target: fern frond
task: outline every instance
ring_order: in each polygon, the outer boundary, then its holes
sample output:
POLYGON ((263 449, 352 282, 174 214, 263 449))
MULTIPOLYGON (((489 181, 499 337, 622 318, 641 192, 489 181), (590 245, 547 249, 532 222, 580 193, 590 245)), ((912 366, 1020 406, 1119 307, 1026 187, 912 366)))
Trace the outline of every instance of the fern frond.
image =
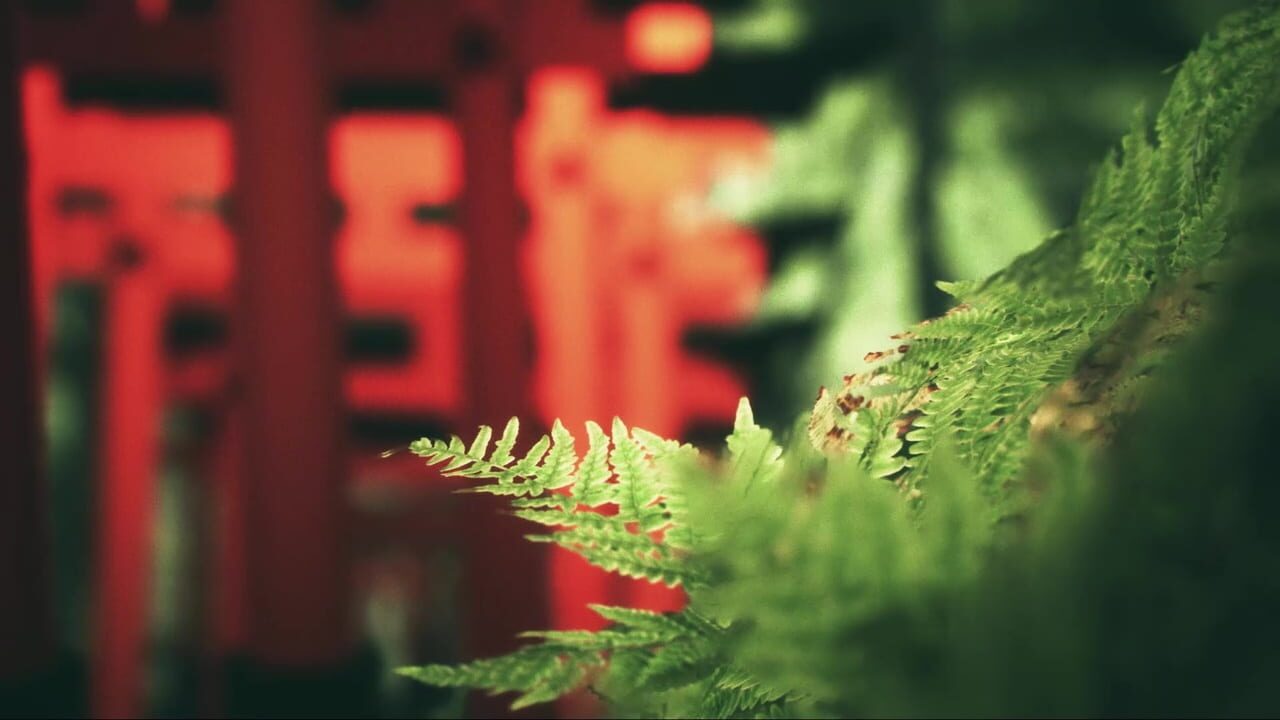
MULTIPOLYGON (((698 452, 690 445, 666 439, 640 428, 628 428, 621 419, 614 419, 610 435, 594 422, 586 423, 588 450, 579 460, 573 436, 557 420, 548 436, 540 437, 523 457, 513 454, 519 431, 518 419, 511 419, 490 455, 491 428, 482 426, 469 446, 456 436, 443 440, 422 439, 412 444, 410 450, 441 469, 442 474, 480 482, 460 491, 510 496, 513 515, 553 529, 550 534, 528 539, 553 543, 577 553, 592 564, 618 574, 673 586, 699 582, 702 576, 683 559, 696 543, 696 535, 685 520, 688 511, 677 478, 697 464, 698 452), (616 505, 616 514, 596 513, 595 508, 616 505)), ((728 441, 733 472, 743 486, 775 476, 781 466, 780 449, 772 440, 771 432, 754 424, 750 406, 744 398, 740 404, 735 430, 728 441)))
POLYGON ((631 632, 644 632, 662 635, 665 641, 673 640, 683 635, 693 634, 711 635, 724 631, 720 627, 690 610, 677 613, 662 613, 625 607, 591 604, 590 608, 602 617, 615 625, 626 628, 631 632))
POLYGON ((776 478, 782 467, 782 450, 773 440, 771 431, 756 425, 750 404, 745 398, 741 398, 736 412, 734 430, 726 440, 731 464, 731 481, 733 486, 743 488, 744 493, 757 483, 766 483, 776 478))
MULTIPOLYGON (((698 540, 685 521, 688 511, 679 479, 697 464, 698 452, 690 445, 672 441, 615 419, 608 435, 595 423, 586 423, 588 449, 579 460, 573 436, 558 422, 522 456, 515 454, 519 425, 513 418, 490 453, 492 430, 483 426, 469 445, 458 438, 417 441, 411 449, 448 476, 465 478, 482 483, 464 490, 510 496, 513 515, 552 529, 548 534, 527 536, 530 541, 558 544, 609 572, 673 586, 698 586, 706 581, 705 572, 686 559, 698 540), (605 505, 617 506, 616 515, 595 511, 605 505)), ((611 625, 603 631, 531 631, 522 637, 541 641, 507 656, 452 667, 440 665, 406 669, 402 673, 431 684, 520 693, 515 707, 550 700, 579 686, 617 654, 639 664, 644 681, 667 688, 684 687, 706 679, 718 668, 715 653, 722 626, 691 611, 664 614, 611 606, 592 606, 611 625)), ((731 473, 743 487, 771 480, 781 469, 780 451, 768 430, 755 425, 749 403, 741 401, 735 429, 728 442, 731 473)))
MULTIPOLYGON (((1072 227, 1058 233, 983 282, 946 285, 963 303, 945 316, 922 324, 897 337, 898 345, 867 357, 881 361, 871 372, 848 377, 841 389, 821 394, 810 423, 810 439, 816 447, 853 454, 872 475, 895 478, 904 488, 926 485, 935 437, 955 437, 959 454, 972 465, 994 501, 1001 502, 1010 481, 1020 472, 1030 437, 1033 416, 1054 389, 1081 373, 1100 374, 1083 364, 1123 321, 1152 312, 1172 285, 1220 255, 1226 240, 1225 221, 1231 195, 1224 189, 1258 125, 1280 101, 1280 15, 1274 4, 1232 16, 1182 64, 1151 132, 1142 110, 1135 113, 1132 129, 1099 169, 1072 227)), ((1151 350, 1148 366, 1159 361, 1160 354, 1151 350)), ((1125 380, 1105 370, 1118 386, 1125 380)))
POLYGON ((717 647, 704 639, 695 638, 679 642, 668 643, 654 652, 636 678, 637 685, 659 692, 683 688, 704 681, 713 675, 722 663, 717 647))
POLYGON ((612 624, 602 631, 539 631, 523 633, 521 637, 541 641, 504 656, 454 666, 431 665, 398 669, 399 674, 431 685, 483 689, 493 694, 519 692, 512 709, 554 700, 580 687, 592 676, 604 668, 615 654, 633 657, 648 667, 655 659, 664 657, 666 647, 681 646, 713 647, 712 639, 721 629, 687 611, 679 613, 659 613, 593 604, 593 609, 612 624))
POLYGON ((703 579, 701 573, 676 556, 663 544, 614 524, 594 527, 581 526, 547 535, 526 536, 533 541, 554 543, 577 554, 591 564, 619 575, 663 584, 671 587, 696 584, 703 579))
POLYGON ((591 508, 598 507, 610 501, 612 496, 606 484, 611 476, 608 464, 610 442, 608 437, 595 422, 586 422, 589 441, 589 449, 583 458, 577 474, 577 480, 573 488, 572 496, 575 503, 591 508))
POLYGON ((614 496, 619 508, 618 517, 627 522, 635 522, 641 530, 646 532, 658 529, 665 523, 663 510, 655 505, 662 495, 656 469, 652 462, 647 461, 644 448, 639 441, 631 437, 630 431, 620 419, 614 418, 612 435, 614 448, 610 461, 618 482, 614 487, 614 496))
POLYGON ((785 716, 786 706, 790 694, 765 687, 755 678, 738 668, 726 665, 717 671, 708 686, 703 702, 712 718, 768 718, 785 716))
POLYGON ((549 681, 563 679, 554 677, 554 673, 548 673, 548 668, 558 668, 567 662, 574 665, 593 661, 599 656, 595 653, 556 645, 545 644, 524 647, 508 655, 476 661, 457 666, 435 665, 400 668, 397 673, 430 685, 452 687, 485 688, 493 694, 516 691, 526 694, 536 692, 549 681))
POLYGON ((410 444, 410 451, 426 460, 428 465, 440 465, 442 474, 449 477, 493 480, 493 484, 470 487, 468 491, 503 495, 538 496, 548 489, 561 487, 570 482, 571 466, 566 467, 565 458, 573 459, 573 438, 557 423, 551 438, 542 436, 523 457, 517 459, 511 454, 519 432, 519 420, 513 417, 507 424, 492 454, 487 453, 493 430, 488 426, 481 426, 469 447, 457 435, 445 440, 422 439, 410 444))

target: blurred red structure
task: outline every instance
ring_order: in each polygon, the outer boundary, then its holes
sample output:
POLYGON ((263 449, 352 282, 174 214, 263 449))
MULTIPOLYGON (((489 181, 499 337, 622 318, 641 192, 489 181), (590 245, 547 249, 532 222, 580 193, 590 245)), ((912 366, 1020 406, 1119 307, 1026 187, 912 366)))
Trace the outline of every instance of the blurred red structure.
MULTIPOLYGON (((674 119, 646 111, 611 112, 605 102, 607 84, 632 71, 693 72, 710 51, 710 20, 695 6, 667 3, 638 7, 618 29, 590 20, 580 0, 539 0, 535 11, 514 19, 511 4, 463 1, 435 11, 428 33, 472 35, 472 55, 485 53, 478 26, 514 49, 514 59, 459 71, 416 36, 412 61, 395 53, 390 20, 380 48, 366 49, 343 23, 334 28, 338 72, 442 73, 456 100, 453 114, 355 112, 335 118, 329 132, 329 181, 346 207, 334 254, 346 314, 392 320, 408 328, 413 350, 389 364, 347 364, 343 384, 348 409, 368 413, 414 413, 447 419, 457 427, 534 409, 545 423, 558 416, 578 432, 583 421, 617 416, 664 435, 678 436, 696 422, 728 421, 743 387, 729 370, 683 351, 681 333, 694 323, 733 323, 748 318, 765 280, 765 254, 756 237, 712 211, 703 200, 718 171, 733 167, 763 168, 768 162, 768 131, 745 118, 674 119), (456 207, 456 222, 414 220, 413 209, 456 207), (528 321, 534 338, 533 366, 524 368, 522 326, 528 321), (529 223, 521 244, 516 203, 523 197, 529 223), (524 116, 510 101, 515 86, 524 88, 524 116), (512 148, 507 162, 492 149, 503 141, 512 148)), ((159 456, 160 416, 168 403, 216 399, 226 392, 229 356, 222 351, 176 356, 163 352, 163 325, 173 312, 190 306, 226 312, 235 268, 232 239, 219 211, 231 185, 231 136, 221 116, 187 111, 137 114, 64 104, 55 67, 33 65, 22 82, 30 162, 30 208, 40 328, 47 328, 53 287, 70 278, 89 278, 108 286, 100 556, 96 676, 99 713, 136 714, 144 647, 153 483, 159 456)), ((551 623, 559 628, 600 626, 586 602, 632 603, 657 609, 677 608, 683 596, 660 587, 611 578, 558 551, 549 571, 551 623)), ((221 482, 218 645, 222 653, 244 645, 253 607, 244 600, 244 522, 234 477, 221 482)), ((501 579, 507 550, 487 543, 476 548, 485 575, 501 579)), ((504 609, 484 581, 472 591, 489 594, 470 622, 480 628, 504 609)), ((205 62, 212 53, 190 27, 182 26, 190 46, 183 62, 205 62)), ((474 646, 483 653, 510 641, 499 626, 474 646)), ((168 3, 149 3, 146 21, 162 29, 168 3)))
MULTIPOLYGON (((686 354, 681 347, 681 332, 693 323, 731 323, 748 319, 765 280, 765 257, 757 239, 701 204, 718 164, 760 165, 767 161, 767 132, 746 120, 674 120, 646 111, 614 113, 605 108, 603 79, 589 70, 566 68, 540 71, 528 83, 528 114, 521 129, 519 180, 530 206, 529 268, 539 352, 536 362, 538 406, 546 418, 559 418, 578 433, 586 420, 622 416, 630 423, 667 436, 679 436, 693 420, 727 418, 744 389, 726 369, 686 354)), ((554 615, 558 628, 595 628, 602 622, 584 603, 632 603, 663 610, 679 607, 680 595, 656 585, 618 580, 586 567, 574 556, 562 551, 553 557, 554 615)))
MULTIPOLYGON (((104 361, 103 522, 99 547, 101 562, 100 643, 104 673, 129 672, 135 680, 103 681, 106 686, 135 686, 143 649, 147 569, 150 565, 151 485, 158 469, 160 421, 164 403, 209 400, 226 392, 228 356, 222 352, 163 360, 161 335, 168 311, 187 306, 226 308, 230 302, 233 256, 230 234, 215 210, 230 185, 230 139, 224 121, 213 115, 176 114, 132 116, 104 109, 72 111, 62 106, 56 75, 36 68, 25 76, 25 104, 29 131, 33 246, 38 249, 36 280, 46 328, 53 285, 69 279, 98 279, 111 287, 106 323, 109 329, 104 361), (64 212, 67 204, 91 191, 80 202, 106 204, 105 212, 64 212)), ((400 365, 356 367, 345 375, 348 407, 372 411, 420 410, 451 417, 459 404, 458 284, 461 258, 458 238, 451 228, 415 225, 408 211, 417 203, 446 203, 458 191, 457 138, 441 117, 352 116, 335 122, 330 139, 335 187, 346 196, 351 209, 338 239, 338 266, 349 313, 398 317, 428 341, 400 365)), ((223 624, 226 648, 245 642, 243 623, 223 624)))
POLYGON ((636 70, 651 72, 686 73, 695 71, 703 65, 709 57, 712 49, 713 33, 711 18, 701 8, 685 3, 654 2, 638 7, 627 18, 625 37, 627 59, 636 70))

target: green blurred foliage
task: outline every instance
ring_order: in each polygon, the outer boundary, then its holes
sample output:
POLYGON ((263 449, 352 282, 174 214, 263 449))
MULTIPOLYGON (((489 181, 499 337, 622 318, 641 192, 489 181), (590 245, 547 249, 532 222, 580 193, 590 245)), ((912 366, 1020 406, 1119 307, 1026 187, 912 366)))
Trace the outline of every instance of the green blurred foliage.
POLYGON ((783 255, 754 323, 765 327, 784 320, 816 322, 820 329, 802 356, 786 353, 769 375, 789 388, 790 401, 811 402, 814 388, 858 367, 850 348, 869 349, 919 316, 913 292, 915 278, 909 196, 917 149, 903 121, 903 110, 890 82, 883 77, 838 84, 827 92, 809 120, 778 128, 775 141, 776 165, 767 187, 739 210, 746 221, 759 223, 814 215, 837 218, 836 234, 828 248, 821 245, 825 238, 799 238, 819 241, 783 255))
POLYGON ((96 446, 94 431, 98 404, 97 362, 100 344, 99 325, 100 294, 97 288, 81 283, 69 283, 60 288, 54 300, 54 324, 48 364, 46 426, 48 449, 56 599, 60 643, 77 654, 86 652, 88 640, 88 614, 92 583, 94 482, 96 446))
MULTIPOLYGON (((861 355, 888 343, 887 334, 937 309, 922 306, 936 280, 981 280, 1071 221, 1094 161, 1127 127, 1135 105, 1157 106, 1168 80, 1161 73, 1176 64, 1225 13, 1251 4, 1242 0, 1032 2, 1023 0, 916 0, 898 3, 831 2, 827 0, 759 0, 717 16, 716 51, 732 57, 774 57, 886 38, 882 51, 850 68, 810 67, 827 80, 808 117, 777 125, 776 170, 753 198, 735 203, 741 217, 768 232, 772 223, 816 216, 839 218, 828 238, 777 239, 774 252, 781 260, 751 332, 762 334, 803 323, 812 329, 806 340, 784 339, 785 351, 756 354, 758 411, 773 427, 784 427, 811 402, 814 387, 835 384, 843 374, 865 369, 861 355)), ((828 51, 835 59, 858 52, 850 49, 828 51)))

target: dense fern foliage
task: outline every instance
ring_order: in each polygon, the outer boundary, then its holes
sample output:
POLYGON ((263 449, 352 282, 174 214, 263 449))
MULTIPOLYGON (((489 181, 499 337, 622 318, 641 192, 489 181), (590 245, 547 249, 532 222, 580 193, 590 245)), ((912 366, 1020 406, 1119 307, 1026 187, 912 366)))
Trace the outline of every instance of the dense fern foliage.
POLYGON ((690 603, 679 613, 658 614, 618 607, 594 608, 610 625, 604 631, 535 631, 515 654, 454 666, 407 667, 401 673, 431 684, 516 693, 515 706, 534 705, 588 685, 622 715, 701 717, 1078 714, 1268 714, 1280 710, 1280 696, 1268 681, 1280 667, 1272 612, 1280 598, 1280 538, 1267 516, 1277 500, 1266 428, 1280 402, 1275 378, 1277 322, 1268 291, 1280 278, 1271 239, 1231 232, 1232 182, 1250 139, 1280 98, 1280 11, 1271 5, 1233 16, 1180 66, 1152 133, 1140 113, 1117 154, 1102 165, 1074 223, 984 282, 948 288, 962 301, 951 313, 897 336, 892 347, 869 356, 876 368, 821 394, 809 424, 809 439, 784 450, 742 402, 723 458, 703 458, 693 448, 614 421, 609 433, 588 423, 585 453, 561 424, 519 455, 514 419, 494 444, 492 429, 482 427, 473 442, 420 440, 411 449, 447 474, 477 481, 470 491, 509 496, 516 514, 548 529, 530 539, 558 544, 613 572, 686 588, 690 603), (1220 372, 1223 349, 1248 337, 1257 348, 1237 372, 1220 372))
MULTIPOLYGON (((821 394, 810 425, 812 439, 822 447, 853 452, 874 477, 893 477, 904 486, 926 485, 931 449, 938 437, 952 436, 994 498, 1021 468, 1033 419, 1049 390, 1074 378, 1086 359, 1088 388, 1067 388, 1068 394, 1085 393, 1076 403, 1108 401, 1130 382, 1148 374, 1151 366, 1112 368, 1105 366, 1154 348, 1115 352, 1105 341, 1128 342, 1143 329, 1132 327, 1135 315, 1157 314, 1153 341, 1175 339, 1194 317, 1197 285, 1186 274, 1203 270, 1224 248, 1230 193, 1225 189, 1257 125, 1270 114, 1280 80, 1280 18, 1270 9, 1234 15, 1181 65, 1156 123, 1154 140, 1140 111, 1118 154, 1107 157, 1082 203, 1076 223, 981 283, 947 286, 962 303, 942 318, 927 322, 898 337, 895 346, 868 356, 883 363, 868 373, 848 377, 843 388, 821 394)), ((1039 424, 1059 424, 1060 418, 1041 416, 1039 424)))
MULTIPOLYGON (((522 457, 513 456, 519 425, 513 418, 491 450, 492 428, 482 427, 469 445, 458 439, 417 441, 410 448, 447 475, 483 481, 469 491, 511 496, 515 515, 553 529, 529 539, 557 543, 603 569, 696 592, 710 581, 703 566, 689 552, 706 541, 692 531, 701 524, 690 520, 688 482, 703 473, 696 450, 690 445, 677 443, 615 420, 610 435, 594 423, 587 423, 588 449, 579 458, 573 437, 559 422, 522 457), (617 514, 605 515, 595 510, 602 505, 615 505, 617 514)), ((514 707, 553 700, 609 667, 604 686, 622 696, 638 689, 675 690, 704 682, 706 705, 724 716, 782 706, 787 694, 764 688, 726 662, 721 652, 728 627, 691 607, 679 614, 664 615, 624 608, 596 606, 595 611, 613 624, 605 632, 553 631, 527 633, 539 642, 506 656, 456 667, 431 666, 401 670, 405 674, 431 684, 520 692, 514 707)), ((748 403, 742 401, 730 439, 724 482, 745 496, 759 497, 782 470, 781 452, 770 431, 755 424, 748 403)))
POLYGON ((680 466, 696 460, 697 452, 691 445, 676 443, 640 429, 629 430, 621 420, 615 419, 610 437, 596 423, 587 423, 588 450, 580 459, 575 451, 575 438, 557 421, 549 437, 540 437, 526 454, 517 459, 512 454, 520 427, 513 417, 490 452, 491 428, 483 425, 469 447, 456 437, 448 441, 417 440, 409 450, 443 467, 443 475, 489 481, 468 490, 511 497, 516 516, 556 529, 548 534, 529 538, 536 541, 553 542, 576 552, 595 565, 620 574, 675 586, 697 578, 676 554, 690 547, 688 528, 672 480, 680 475, 680 466), (593 510, 604 505, 617 506, 618 513, 606 516, 593 510), (648 534, 662 532, 661 543, 648 534))

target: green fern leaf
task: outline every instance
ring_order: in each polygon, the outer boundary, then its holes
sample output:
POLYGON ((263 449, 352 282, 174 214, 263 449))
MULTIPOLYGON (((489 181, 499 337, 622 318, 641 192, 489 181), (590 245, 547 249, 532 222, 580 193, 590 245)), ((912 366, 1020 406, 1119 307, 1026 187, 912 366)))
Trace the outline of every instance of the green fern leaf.
POLYGON ((595 422, 586 422, 589 444, 589 448, 582 460, 577 473, 577 481, 573 488, 573 495, 575 502, 589 508, 595 508, 611 501, 612 494, 607 483, 612 474, 608 466, 609 448, 609 438, 595 422))
POLYGON ((619 507, 618 517, 625 522, 635 522, 641 530, 646 532, 660 529, 666 522, 662 509, 655 505, 662 496, 662 489, 653 463, 646 460, 644 449, 640 442, 631 437, 631 433, 621 419, 614 418, 612 433, 614 448, 610 461, 617 479, 615 497, 619 507))
POLYGON ((573 472, 577 457, 574 448, 574 438, 558 420, 552 426, 550 450, 533 477, 539 493, 565 487, 574 484, 573 472))
POLYGON ((703 681, 710 677, 718 668, 720 660, 711 650, 699 644, 686 642, 670 644, 656 651, 648 661, 637 679, 639 685, 659 692, 680 689, 703 681))
POLYGON ((879 363, 871 372, 849 377, 839 391, 824 393, 815 407, 809 435, 818 448, 852 453, 876 476, 892 477, 908 488, 926 485, 934 437, 953 436, 961 458, 972 465, 993 499, 1000 501, 1021 469, 1036 413, 1052 390, 1086 370, 1082 364, 1097 353, 1120 324, 1150 311, 1173 286, 1223 253, 1230 193, 1224 191, 1257 127, 1280 101, 1280 13, 1271 5, 1231 17, 1182 64, 1154 124, 1154 142, 1144 112, 1136 111, 1132 129, 1097 172, 1072 227, 1058 233, 983 282, 941 285, 964 302, 953 311, 900 335, 896 346, 867 356, 879 363))
POLYGON ((519 423, 518 418, 512 417, 505 427, 502 435, 496 444, 494 451, 490 459, 491 464, 504 468, 512 458, 511 453, 516 443, 519 430, 519 423))
POLYGON ((751 407, 747 398, 741 398, 736 412, 734 430, 726 440, 732 469, 731 483, 746 492, 757 482, 764 483, 773 480, 781 470, 781 448, 772 440, 772 432, 755 424, 751 407))

